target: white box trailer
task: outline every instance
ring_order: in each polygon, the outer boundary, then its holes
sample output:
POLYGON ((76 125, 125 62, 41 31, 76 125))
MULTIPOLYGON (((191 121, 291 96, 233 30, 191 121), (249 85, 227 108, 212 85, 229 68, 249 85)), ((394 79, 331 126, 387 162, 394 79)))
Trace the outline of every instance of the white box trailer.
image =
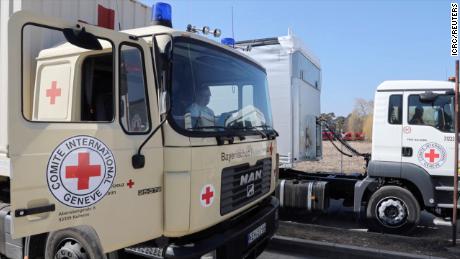
MULTIPOLYGON (((131 0, 50 0, 0 0, 0 60, 5 63, 4 53, 7 49, 5 45, 7 41, 7 26, 9 18, 12 14, 21 10, 26 10, 41 15, 63 19, 70 22, 82 21, 93 25, 110 24, 117 30, 122 30, 143 27, 151 24, 151 8, 139 2, 131 0)), ((50 38, 42 38, 30 43, 30 50, 41 49, 45 46, 52 46, 56 44, 56 39, 50 38)), ((2 66, 0 70, 1 75, 3 75, 4 67, 2 66)), ((33 55, 39 53, 29 53, 33 55)), ((4 78, 4 76, 0 76, 0 78, 4 78)))
POLYGON ((103 7, 107 13, 113 12, 113 21, 116 30, 123 30, 142 27, 151 24, 151 7, 134 0, 1 0, 0 3, 1 22, 2 26, 1 31, 1 35, 6 37, 5 25, 11 15, 17 11, 24 10, 38 14, 63 19, 72 22, 79 20, 92 24, 97 25, 100 18, 106 18, 99 16, 105 14, 104 10, 100 10, 99 6, 103 7))
MULTIPOLYGON (((112 25, 115 30, 123 30, 135 28, 144 27, 151 24, 151 8, 137 1, 131 0, 25 0, 0 0, 0 103, 6 103, 7 89, 8 75, 7 57, 7 34, 8 20, 13 13, 24 10, 41 15, 63 19, 70 22, 75 22, 79 20, 87 23, 97 25, 102 23, 104 25, 112 25)), ((28 64, 33 64, 30 59, 38 56, 38 51, 58 44, 63 39, 39 35, 34 35, 34 41, 23 45, 24 57, 23 63, 28 64)), ((0 124, 6 124, 6 110, 0 110, 0 124)), ((0 132, 0 148, 6 146, 6 136, 0 132)), ((32 66, 31 71, 36 70, 32 66)), ((0 168, 7 165, 0 165, 0 168)))
POLYGON ((291 164, 295 162, 310 160, 319 160, 322 156, 322 149, 321 126, 315 122, 320 115, 321 71, 320 61, 308 49, 299 38, 289 32, 287 36, 240 41, 236 42, 236 47, 241 49, 248 55, 263 65, 267 71, 274 125, 275 129, 279 132, 278 150, 282 164, 291 164))

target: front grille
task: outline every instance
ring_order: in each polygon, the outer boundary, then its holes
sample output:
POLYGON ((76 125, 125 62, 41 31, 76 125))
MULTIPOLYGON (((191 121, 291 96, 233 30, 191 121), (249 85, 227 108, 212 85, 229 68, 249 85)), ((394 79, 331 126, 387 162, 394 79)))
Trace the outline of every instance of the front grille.
POLYGON ((224 168, 222 172, 221 191, 221 207, 220 212, 222 216, 245 205, 267 193, 270 190, 272 162, 271 158, 260 160, 252 167, 247 164, 224 168))

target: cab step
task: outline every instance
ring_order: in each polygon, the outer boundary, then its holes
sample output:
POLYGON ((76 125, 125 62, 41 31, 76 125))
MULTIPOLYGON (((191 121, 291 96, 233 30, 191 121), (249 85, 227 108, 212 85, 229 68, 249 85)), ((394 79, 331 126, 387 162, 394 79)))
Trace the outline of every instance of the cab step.
MULTIPOLYGON (((451 192, 455 189, 454 188, 453 186, 437 186, 436 185, 435 190, 440 191, 447 191, 451 192)), ((460 193, 460 186, 458 189, 460 193)))
MULTIPOLYGON (((453 204, 444 204, 440 203, 436 205, 438 206, 436 207, 443 208, 453 208, 453 204)), ((460 199, 459 202, 457 204, 457 208, 460 209, 460 199)))
POLYGON ((448 227, 452 226, 452 222, 443 218, 437 217, 433 219, 433 224, 437 226, 448 226, 448 227))
POLYGON ((163 254, 164 248, 154 246, 154 244, 146 243, 142 243, 144 244, 141 244, 130 247, 124 249, 125 253, 127 253, 148 258, 158 259, 162 259, 164 258, 163 254))

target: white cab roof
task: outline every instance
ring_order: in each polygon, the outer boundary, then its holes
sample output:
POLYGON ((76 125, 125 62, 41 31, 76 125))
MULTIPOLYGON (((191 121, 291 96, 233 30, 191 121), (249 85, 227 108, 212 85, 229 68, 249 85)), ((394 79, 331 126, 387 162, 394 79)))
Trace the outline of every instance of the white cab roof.
POLYGON ((420 90, 429 89, 433 90, 440 89, 454 89, 454 82, 446 81, 421 80, 395 80, 393 81, 384 81, 377 87, 377 91, 388 91, 395 90, 393 91, 410 90, 420 90))

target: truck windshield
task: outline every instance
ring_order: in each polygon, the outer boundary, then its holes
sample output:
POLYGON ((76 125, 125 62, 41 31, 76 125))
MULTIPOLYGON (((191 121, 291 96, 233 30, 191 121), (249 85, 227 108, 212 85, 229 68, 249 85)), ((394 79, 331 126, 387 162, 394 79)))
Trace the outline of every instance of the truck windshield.
POLYGON ((204 135, 233 132, 242 132, 257 134, 264 130, 272 128, 272 120, 270 107, 266 74, 262 68, 232 52, 200 41, 188 38, 174 38, 172 59, 171 92, 171 112, 170 117, 175 125, 187 134, 194 133, 204 135))

